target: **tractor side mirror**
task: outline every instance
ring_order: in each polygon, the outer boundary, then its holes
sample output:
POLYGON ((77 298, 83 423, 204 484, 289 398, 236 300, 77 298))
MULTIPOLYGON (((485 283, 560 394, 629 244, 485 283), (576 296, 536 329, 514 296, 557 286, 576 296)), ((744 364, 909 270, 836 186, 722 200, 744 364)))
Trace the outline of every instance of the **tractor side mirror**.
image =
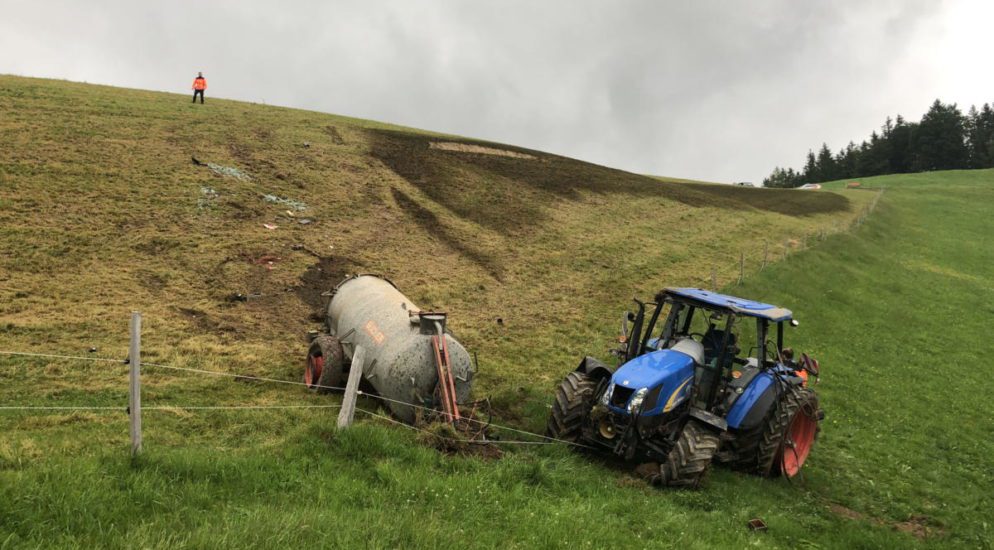
POLYGON ((795 319, 791 319, 790 321, 790 325, 793 327, 797 327, 799 326, 799 322, 795 319))

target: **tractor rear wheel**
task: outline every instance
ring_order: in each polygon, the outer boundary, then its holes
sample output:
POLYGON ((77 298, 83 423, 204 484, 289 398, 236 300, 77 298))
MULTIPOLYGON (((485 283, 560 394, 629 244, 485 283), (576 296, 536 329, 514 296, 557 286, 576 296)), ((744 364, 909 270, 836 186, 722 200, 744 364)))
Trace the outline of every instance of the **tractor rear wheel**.
POLYGON ((798 473, 807 457, 820 429, 818 425, 819 402, 816 393, 808 388, 796 388, 785 393, 783 398, 767 418, 757 451, 757 473, 766 476, 781 476, 792 477, 798 473))
POLYGON ((705 480, 714 456, 717 452, 720 444, 719 435, 704 425, 695 420, 691 419, 685 426, 674 446, 665 460, 660 466, 660 476, 658 480, 661 484, 673 487, 698 488, 701 484, 705 480))
POLYGON ((785 475, 792 478, 797 473, 804 462, 819 430, 817 417, 819 405, 817 395, 810 388, 795 388, 786 390, 777 405, 771 408, 766 417, 759 425, 752 429, 738 434, 731 443, 733 459, 732 467, 762 476, 771 476, 785 475))
POLYGON ((336 337, 329 335, 321 335, 314 339, 309 347, 304 376, 304 381, 307 386, 322 394, 332 392, 341 385, 343 378, 343 359, 344 353, 340 342, 336 337))
POLYGON ((594 395, 597 385, 597 380, 583 373, 574 371, 569 373, 557 389, 556 396, 547 425, 546 435, 551 438, 576 443, 581 433, 583 425, 586 420, 593 405, 594 395))

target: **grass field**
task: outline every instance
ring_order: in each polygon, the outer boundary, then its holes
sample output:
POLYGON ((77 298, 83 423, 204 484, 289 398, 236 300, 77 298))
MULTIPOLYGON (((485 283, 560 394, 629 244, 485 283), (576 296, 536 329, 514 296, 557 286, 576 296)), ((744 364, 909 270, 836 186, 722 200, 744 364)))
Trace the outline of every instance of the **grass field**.
MULTIPOLYGON (((298 380, 306 330, 316 327, 322 292, 348 271, 386 272, 416 303, 448 310, 459 338, 480 357, 476 395, 493 397, 502 423, 540 430, 551 388, 584 352, 604 356, 631 294, 648 295, 662 285, 704 285, 713 267, 722 285, 736 279, 740 252, 747 252, 745 284, 730 290, 791 306, 802 320, 794 343, 823 360, 825 376, 819 388, 829 420, 802 480, 789 485, 718 470, 702 492, 658 491, 631 476, 626 468, 552 446, 511 449, 499 460, 440 454, 403 429, 369 418, 348 432, 334 432, 334 411, 147 411, 145 454, 134 462, 127 457, 127 420, 123 412, 0 412, 0 547, 107 546, 269 547, 326 545, 490 547, 903 547, 919 545, 991 546, 991 527, 980 511, 992 506, 992 408, 984 390, 990 386, 980 361, 993 346, 981 330, 992 303, 989 207, 994 187, 990 170, 864 179, 864 187, 888 187, 867 224, 849 229, 876 193, 871 190, 807 193, 666 182, 528 150, 320 114, 208 99, 207 106, 191 105, 181 96, 0 76, 0 349, 124 357, 129 310, 145 312, 144 359, 173 365, 298 380), (785 240, 793 255, 757 274, 764 242, 778 259, 785 240), (245 171, 250 180, 220 176, 189 158, 245 171), (263 201, 264 193, 304 202, 301 212, 263 201), (435 147, 432 142, 512 152, 514 156, 435 147), (771 530, 759 535, 744 528, 751 517, 763 517, 771 530), (234 293, 261 295, 244 302, 227 300, 234 293)), ((119 365, 21 357, 0 359, 0 404, 124 406, 126 371, 119 365)), ((297 388, 146 370, 145 405, 333 404, 297 388)))

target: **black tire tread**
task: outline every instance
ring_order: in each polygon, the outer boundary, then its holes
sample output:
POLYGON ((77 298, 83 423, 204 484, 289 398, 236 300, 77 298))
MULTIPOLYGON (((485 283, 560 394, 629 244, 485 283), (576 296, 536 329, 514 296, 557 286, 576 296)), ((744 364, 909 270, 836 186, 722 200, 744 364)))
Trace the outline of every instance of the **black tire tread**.
POLYGON ((547 425, 546 435, 551 438, 575 443, 579 438, 584 423, 590 412, 597 384, 597 380, 583 373, 575 371, 569 373, 556 390, 556 396, 547 425))
POLYGON ((321 335, 314 339, 308 351, 308 357, 320 353, 324 358, 324 363, 321 374, 317 382, 318 387, 314 389, 320 394, 326 394, 336 391, 330 388, 336 388, 341 386, 344 378, 343 370, 344 354, 340 341, 335 337, 330 335, 321 335))
POLYGON ((674 446, 668 455, 666 461, 660 464, 660 477, 658 481, 662 484, 670 487, 699 488, 706 478, 712 461, 720 446, 720 436, 713 430, 695 420, 691 419, 685 426, 674 446))
POLYGON ((814 391, 809 388, 795 388, 790 389, 784 393, 779 406, 773 408, 764 422, 761 435, 757 443, 756 458, 754 473, 766 477, 773 477, 781 475, 780 460, 783 449, 785 432, 791 424, 796 414, 804 414, 803 409, 808 406, 813 407, 811 411, 817 411, 819 405, 817 396, 814 391))

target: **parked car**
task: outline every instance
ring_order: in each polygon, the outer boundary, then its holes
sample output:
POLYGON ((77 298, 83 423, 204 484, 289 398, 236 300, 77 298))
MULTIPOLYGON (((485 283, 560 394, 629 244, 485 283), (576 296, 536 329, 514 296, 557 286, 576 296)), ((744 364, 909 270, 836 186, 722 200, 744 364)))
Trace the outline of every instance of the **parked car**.
POLYGON ((798 187, 797 189, 804 190, 817 190, 821 189, 821 185, 817 184, 809 183, 798 187))

